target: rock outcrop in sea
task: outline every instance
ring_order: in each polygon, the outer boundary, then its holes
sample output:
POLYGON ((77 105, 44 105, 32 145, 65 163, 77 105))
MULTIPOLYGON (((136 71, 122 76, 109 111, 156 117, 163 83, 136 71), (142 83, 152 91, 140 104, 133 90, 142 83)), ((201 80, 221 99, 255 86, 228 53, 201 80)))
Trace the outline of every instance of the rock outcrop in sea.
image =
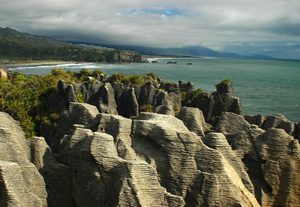
POLYGON ((240 100, 234 96, 232 83, 223 82, 213 94, 195 93, 191 83, 167 84, 158 79, 154 78, 144 84, 140 85, 118 83, 110 80, 95 80, 73 86, 60 81, 55 98, 60 97, 55 103, 62 111, 56 124, 51 133, 45 132, 46 137, 37 137, 25 140, 21 127, 7 114, 0 111, 0 206, 98 207, 103 206, 171 206, 233 206, 257 207, 282 206, 292 207, 300 205, 300 180, 299 175, 300 165, 299 124, 293 123, 282 115, 262 116, 243 116, 240 100), (86 103, 79 103, 75 93, 80 90, 86 103), (196 95, 204 101, 198 103, 191 99, 196 95))
POLYGON ((112 56, 109 60, 109 62, 114 63, 126 63, 139 62, 143 62, 147 61, 142 57, 142 55, 134 51, 116 50, 118 51, 114 51, 112 56))

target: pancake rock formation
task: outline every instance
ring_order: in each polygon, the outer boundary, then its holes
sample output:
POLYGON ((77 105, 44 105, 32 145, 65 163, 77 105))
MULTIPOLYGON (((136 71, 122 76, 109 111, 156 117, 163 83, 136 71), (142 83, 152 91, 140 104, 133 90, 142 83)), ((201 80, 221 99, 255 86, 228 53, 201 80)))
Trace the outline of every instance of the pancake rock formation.
MULTIPOLYGON (((295 124, 282 115, 262 116, 242 116, 240 100, 233 96, 233 85, 223 83, 217 87, 217 92, 209 96, 198 91, 195 95, 190 84, 162 84, 158 78, 141 85, 125 85, 121 83, 95 81, 74 87, 59 81, 57 96, 61 98, 57 105, 63 107, 58 120, 48 137, 35 137, 26 140, 23 132, 18 123, 6 113, 0 111, 0 206, 49 207, 112 207, 116 206, 133 207, 204 207, 209 206, 238 207, 300 206, 300 162, 299 123, 295 124), (187 97, 200 96, 207 105, 183 106, 181 100, 182 90, 187 97), (78 103, 75 92, 82 89, 86 103, 78 103), (141 108, 156 112, 143 112, 141 108)), ((191 105, 196 104, 192 100, 191 105)))

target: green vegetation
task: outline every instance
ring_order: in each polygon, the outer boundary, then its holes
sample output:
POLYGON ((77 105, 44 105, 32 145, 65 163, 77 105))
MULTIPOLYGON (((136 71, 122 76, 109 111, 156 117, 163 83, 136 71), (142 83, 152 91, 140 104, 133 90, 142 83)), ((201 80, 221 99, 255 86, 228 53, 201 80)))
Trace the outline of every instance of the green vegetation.
POLYGON ((209 105, 209 94, 200 89, 197 89, 188 94, 185 92, 181 92, 182 104, 186 106, 195 107, 196 107, 202 110, 205 116, 207 114, 208 110, 207 106, 209 105))
POLYGON ((84 95, 80 92, 82 91, 75 90, 77 101, 80 103, 84 103, 85 102, 84 95))
POLYGON ((232 81, 230 80, 224 80, 222 81, 216 85, 216 89, 219 91, 227 91, 230 86, 232 86, 232 81))
POLYGON ((140 106, 140 111, 143 112, 154 112, 154 109, 152 105, 150 104, 146 104, 148 105, 144 105, 140 106))
MULTIPOLYGON (((89 77, 97 78, 99 74, 106 76, 101 70, 97 69, 93 71, 84 69, 78 72, 74 72, 66 71, 60 68, 56 68, 51 71, 51 74, 42 76, 32 75, 27 76, 23 74, 15 72, 11 72, 8 80, 0 80, 0 110, 8 113, 15 119, 19 121, 21 126, 24 130, 27 137, 35 136, 40 130, 41 125, 52 126, 58 118, 59 110, 59 106, 50 105, 51 101, 53 104, 53 94, 57 94, 57 85, 59 80, 62 80, 68 84, 77 83, 84 81, 89 77)), ((84 95, 75 87, 76 95, 78 102, 84 103, 84 95)))
POLYGON ((207 101, 208 94, 202 90, 200 89, 196 89, 198 90, 193 91, 189 97, 190 101, 191 101, 192 105, 198 106, 202 104, 202 103, 207 101))
POLYGON ((14 118, 19 121, 25 132, 27 137, 31 137, 35 135, 36 127, 37 127, 36 123, 45 120, 50 121, 54 121, 50 116, 46 116, 51 114, 55 112, 49 112, 47 106, 47 100, 44 100, 47 98, 47 94, 51 93, 51 91, 55 91, 58 80, 65 77, 51 75, 45 76, 26 76, 22 74, 14 73, 10 80, 2 81, 0 85, 0 110, 8 113, 14 118))
POLYGON ((57 78, 61 78, 61 79, 66 81, 68 83, 73 83, 71 82, 75 80, 74 73, 75 72, 67 71, 63 70, 65 69, 59 68, 54 68, 53 70, 52 68, 51 75, 52 75, 57 78))
POLYGON ((0 28, 0 63, 6 64, 18 61, 49 60, 77 61, 94 62, 116 62, 119 60, 115 60, 115 54, 121 52, 117 50, 107 49, 96 47, 87 46, 70 44, 57 41, 53 39, 46 37, 37 36, 18 32, 10 28, 0 28))
POLYGON ((81 81, 88 81, 90 76, 91 77, 92 77, 96 79, 100 76, 99 75, 107 76, 106 75, 103 71, 102 71, 99 69, 91 70, 87 69, 83 69, 81 70, 77 73, 73 73, 74 77, 75 75, 77 79, 81 81))
POLYGON ((123 74, 117 73, 114 74, 110 76, 110 81, 115 82, 126 84, 131 84, 142 85, 145 81, 144 76, 140 75, 133 75, 127 76, 123 74))
MULTIPOLYGON (((19 121, 27 137, 39 136, 43 130, 53 128, 57 121, 60 113, 63 109, 65 104, 61 96, 58 92, 57 85, 59 80, 61 80, 68 84, 73 84, 78 102, 83 103, 85 98, 78 87, 78 83, 96 81, 101 74, 101 78, 108 76, 98 69, 93 71, 92 70, 84 69, 78 72, 66 71, 60 68, 54 68, 49 75, 41 75, 43 76, 31 75, 27 76, 23 74, 15 72, 9 72, 8 79, 0 80, 0 110, 8 113, 15 119, 19 121), (94 79, 89 78, 94 76, 94 79)), ((208 94, 199 89, 190 93, 182 92, 182 104, 188 106, 197 107, 201 109, 205 112, 205 108, 208 104, 209 100, 208 94)), ((127 76, 122 74, 112 74, 107 80, 120 83, 141 85, 150 80, 159 82, 160 80, 155 74, 149 73, 151 74, 139 75, 131 75, 127 76)), ((140 106, 140 112, 153 112, 155 108, 150 104, 140 106)), ((177 115, 180 110, 176 108, 175 112, 177 115)))
MULTIPOLYGON (((51 74, 42 76, 38 76, 34 75, 26 76, 22 74, 14 72, 10 74, 9 80, 0 81, 0 110, 8 113, 15 119, 19 121, 21 126, 24 130, 27 138, 35 135, 39 132, 41 125, 50 125, 55 123, 58 118, 59 110, 59 106, 51 105, 49 104, 54 101, 50 98, 57 92, 57 84, 60 79, 68 83, 75 83, 81 81, 77 77, 79 73, 71 72, 67 72, 59 68, 57 68, 52 70, 51 74)), ((80 91, 76 91, 77 98, 79 102, 84 102, 83 96, 80 91)))
POLYGON ((93 77, 97 77, 99 75, 105 75, 105 74, 102 70, 98 69, 96 69, 92 71, 91 76, 93 77))
POLYGON ((109 79, 111 82, 115 82, 122 83, 128 85, 132 84, 137 85, 143 85, 145 82, 158 79, 156 75, 152 73, 148 73, 143 75, 126 75, 119 73, 115 73, 109 77, 109 79))

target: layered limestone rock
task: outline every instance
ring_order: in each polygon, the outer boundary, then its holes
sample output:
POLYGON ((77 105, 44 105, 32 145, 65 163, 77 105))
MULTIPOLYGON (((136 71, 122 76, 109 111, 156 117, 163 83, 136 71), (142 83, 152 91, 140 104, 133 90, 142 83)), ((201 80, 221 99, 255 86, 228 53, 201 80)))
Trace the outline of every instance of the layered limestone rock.
MULTIPOLYGON (((170 115, 177 115, 179 112, 182 105, 185 106, 197 107, 203 111, 205 117, 209 123, 215 124, 220 116, 225 111, 241 114, 242 110, 240 99, 234 96, 232 83, 224 81, 217 85, 217 91, 210 95, 204 92, 199 94, 199 90, 194 90, 191 82, 184 83, 180 80, 179 85, 174 83, 166 83, 154 75, 152 74, 148 74, 141 85, 137 85, 131 82, 121 82, 123 81, 114 76, 103 78, 100 80, 90 80, 76 85, 76 90, 80 91, 83 96, 84 102, 96 106, 101 113, 118 114, 128 118, 138 115, 139 112, 153 112, 170 115)), ((69 102, 76 102, 77 100, 76 94, 73 86, 67 84, 60 80, 58 85, 59 97, 66 100, 64 106, 59 108, 64 109, 68 107, 69 102)))
POLYGON ((295 123, 288 120, 288 118, 283 115, 279 114, 275 114, 270 116, 265 116, 258 114, 259 115, 251 116, 245 116, 245 118, 250 124, 254 124, 266 130, 266 129, 273 128, 277 128, 284 129, 288 134, 293 135, 296 137, 296 127, 295 123))
POLYGON ((165 189, 160 186, 155 169, 150 165, 143 161, 139 160, 125 160, 119 157, 115 145, 113 137, 105 133, 97 132, 93 132, 90 130, 77 127, 72 135, 64 138, 63 160, 71 167, 73 182, 73 196, 78 207, 103 206, 183 206, 184 202, 180 197, 167 193, 165 189))
POLYGON ((225 112, 220 118, 217 127, 216 126, 217 131, 223 133, 226 137, 232 149, 240 159, 244 159, 245 155, 249 155, 249 154, 256 159, 256 154, 255 150, 253 146, 253 143, 256 137, 264 133, 264 130, 263 130, 259 128, 254 125, 251 126, 244 118, 243 116, 239 115, 229 112, 225 112))
POLYGON ((148 111, 143 109, 149 107, 153 108, 156 113, 172 115, 174 116, 176 112, 178 112, 181 106, 181 100, 179 92, 171 92, 169 93, 160 89, 156 88, 153 82, 149 81, 137 89, 138 91, 139 96, 138 100, 140 107, 141 111, 148 111))
POLYGON ((234 169, 241 179, 246 188, 252 193, 254 193, 254 188, 250 179, 248 175, 245 170, 243 162, 237 156, 231 148, 231 147, 227 141, 225 136, 221 133, 209 133, 208 135, 203 138, 203 142, 209 147, 215 149, 221 153, 228 162, 234 169))
POLYGON ((199 139, 195 134, 188 131, 188 130, 181 121, 172 116, 149 113, 141 113, 137 119, 133 121, 132 140, 132 146, 140 158, 146 161, 156 168, 159 176, 160 183, 171 193, 185 197, 189 185, 192 181, 195 175, 197 168, 194 158, 196 151, 196 144, 199 139))
POLYGON ((99 111, 99 112, 104 113, 114 114, 118 114, 117 107, 114 90, 111 84, 109 83, 105 83, 104 85, 100 87, 98 91, 92 96, 89 98, 88 103, 93 105, 97 107, 99 111))
POLYGON ((93 106, 88 104, 82 103, 76 103, 72 102, 71 104, 70 102, 69 110, 67 111, 70 115, 70 116, 72 123, 73 124, 77 124, 88 125, 92 123, 92 122, 99 113, 99 112, 96 107, 93 106))
POLYGON ((133 121, 133 129, 132 133, 133 141, 132 146, 138 156, 156 168, 161 185, 171 193, 184 198, 186 202, 186 206, 259 206, 254 196, 245 186, 238 173, 225 157, 219 152, 206 146, 197 135, 188 130, 181 121, 172 116, 162 115, 147 113, 142 113, 137 119, 133 121))
POLYGON ((290 121, 284 116, 279 114, 274 114, 276 115, 268 116, 267 116, 265 121, 264 122, 262 126, 263 129, 276 128, 284 129, 288 134, 292 135, 294 131, 294 123, 290 121))
POLYGON ((72 181, 72 197, 77 206, 238 206, 259 206, 253 194, 253 187, 242 166, 241 162, 230 148, 223 134, 210 135, 205 138, 206 146, 199 137, 185 126, 182 121, 173 116, 150 113, 141 113, 137 118, 132 120, 116 115, 100 113, 91 121, 97 124, 96 133, 86 127, 92 125, 74 125, 74 129, 70 135, 66 135, 61 142, 58 153, 58 161, 70 167, 72 181))
POLYGON ((131 136, 132 120, 116 115, 103 114, 99 114, 97 118, 99 121, 98 127, 97 131, 109 134, 114 137, 114 141, 116 148, 119 157, 129 160, 136 159, 136 157, 135 153, 131 147, 132 143, 131 136))
POLYGON ((80 90, 84 98, 85 102, 89 102, 90 99, 94 99, 93 98, 99 90, 102 85, 103 87, 103 82, 101 82, 97 80, 92 80, 94 81, 90 81, 82 83, 79 87, 80 90))
POLYGON ((175 112, 173 108, 173 106, 169 105, 159 105, 161 106, 157 106, 155 109, 155 113, 162 114, 170 115, 175 116, 175 112))
POLYGON ((119 114, 125 117, 129 118, 133 116, 138 116, 139 110, 139 106, 137 98, 135 94, 135 90, 134 88, 130 88, 130 89, 123 91, 125 92, 120 93, 118 100, 118 110, 119 114))
POLYGON ((154 103, 154 99, 158 89, 155 88, 152 82, 146 82, 145 84, 141 86, 140 90, 139 103, 141 105, 152 105, 154 103))
MULTIPOLYGON (((298 206, 300 202, 300 181, 298 174, 300 170, 300 143, 282 129, 272 128, 265 130, 247 122, 243 116, 228 112, 222 114, 215 128, 219 132, 214 132, 205 121, 199 108, 182 107, 179 116, 182 120, 170 115, 151 113, 141 113, 131 120, 118 115, 99 113, 97 107, 87 104, 70 102, 68 109, 61 114, 57 129, 59 136, 53 157, 52 151, 43 138, 37 137, 26 141, 22 131, 16 122, 5 113, 0 113, 0 206, 47 206, 46 199, 49 207, 68 206, 87 207, 96 206, 232 206, 266 207, 271 206, 298 206)), ((156 92, 153 102, 158 100, 156 92)))
POLYGON ((48 206, 52 207, 127 206, 230 206, 264 206, 300 206, 300 181, 298 177, 300 169, 300 142, 292 137, 300 138, 300 123, 295 124, 282 115, 264 116, 241 116, 241 101, 234 95, 231 81, 224 81, 217 85, 217 91, 209 96, 200 90, 194 91, 192 83, 164 83, 156 77, 150 74, 146 82, 141 85, 136 85, 126 80, 112 79, 101 77, 73 86, 62 81, 58 82, 58 91, 49 97, 51 108, 56 103, 60 116, 46 141, 41 137, 25 140, 22 130, 14 120, 5 113, 0 113, 0 206, 48 206), (93 104, 77 103, 75 89, 81 91, 84 101, 93 104), (197 108, 180 106, 183 98, 183 103, 197 108), (157 113, 139 113, 144 110, 157 113), (207 124, 204 116, 213 126, 207 124))
POLYGON ((176 103, 176 98, 175 93, 172 93, 169 95, 167 92, 159 90, 161 91, 157 91, 157 93, 155 97, 154 102, 153 104, 155 108, 155 112, 157 113, 171 115, 175 116, 175 108, 178 112, 178 108, 179 109, 176 103), (170 96, 171 94, 173 96, 170 96))
POLYGON ((154 107, 156 107, 162 105, 172 105, 172 103, 167 92, 163 91, 157 91, 154 99, 153 102, 154 107))
POLYGON ((283 129, 268 128, 266 132, 255 125, 251 125, 245 121, 243 117, 232 113, 224 113, 220 119, 217 127, 220 132, 224 133, 233 150, 236 154, 244 163, 247 168, 247 172, 254 186, 256 198, 262 206, 295 206, 299 205, 299 180, 297 177, 295 172, 299 171, 300 166, 299 165, 300 160, 299 151, 299 142, 291 136, 286 133, 283 129))
POLYGON ((69 109, 62 112, 57 123, 56 132, 55 136, 53 136, 51 140, 47 141, 53 151, 57 152, 56 151, 60 142, 64 135, 69 134, 70 134, 73 129, 73 124, 78 124, 85 125, 92 128, 95 125, 94 120, 99 113, 98 109, 94 106, 89 104, 83 103, 79 103, 71 102, 69 105, 69 109))
POLYGON ((202 111, 197 108, 187 107, 181 107, 178 117, 181 121, 182 120, 185 125, 191 132, 195 132, 198 136, 202 136, 209 131, 209 126, 205 121, 204 115, 203 115, 202 111))
POLYGON ((68 104, 70 102, 77 102, 77 98, 75 90, 73 85, 72 84, 68 84, 60 80, 58 83, 57 87, 58 89, 58 95, 59 93, 60 97, 63 97, 66 104, 68 104))
POLYGON ((175 112, 179 112, 180 109, 182 105, 182 99, 181 94, 179 90, 175 90, 177 91, 172 91, 168 93, 169 97, 169 98, 171 101, 173 108, 175 112))
POLYGON ((286 133, 283 129, 268 129, 265 133, 260 136, 255 140, 255 144, 261 161, 261 168, 264 179, 269 188, 269 192, 264 196, 262 196, 262 206, 285 206, 289 207, 298 206, 300 203, 300 181, 299 177, 300 165, 300 146, 298 141, 291 136, 286 133))
POLYGON ((266 118, 266 117, 260 114, 252 116, 246 115, 244 116, 245 120, 251 124, 257 125, 258 127, 262 128, 262 126, 266 118))
POLYGON ((217 148, 215 149, 209 148, 203 144, 199 146, 195 157, 199 171, 191 188, 191 192, 189 192, 187 199, 188 206, 259 206, 259 205, 253 194, 248 190, 252 188, 247 181, 247 176, 240 177, 243 173, 238 170, 242 170, 237 163, 233 155, 226 153, 228 147, 224 141, 223 135, 219 134, 209 134, 207 138, 207 143, 211 146, 217 148), (212 137, 212 141, 208 139, 212 137), (225 155, 221 154, 225 151, 225 155), (244 183, 248 183, 246 187, 244 183), (230 163, 235 160, 236 162, 230 163))
POLYGON ((47 195, 43 178, 39 173, 37 169, 29 159, 29 149, 23 132, 18 123, 14 120, 6 113, 0 112, 0 189, 1 195, 0 202, 1 206, 12 206, 10 207, 19 206, 30 207, 34 206, 41 207, 48 206, 46 201, 47 195))
POLYGON ((238 114, 242 114, 242 108, 240 99, 234 95, 233 85, 231 81, 226 81, 226 80, 216 85, 216 87, 217 91, 211 94, 209 100, 208 113, 207 117, 208 121, 212 122, 216 122, 223 112, 232 112, 238 114))
POLYGON ((17 163, 13 162, 8 162, 0 160, 0 197, 0 206, 7 207, 23 206, 27 207, 34 206, 46 206, 45 202, 40 200, 40 198, 30 192, 28 186, 25 182, 21 167, 17 163))
POLYGON ((57 162, 52 155, 51 149, 50 148, 42 137, 36 137, 29 140, 30 144, 31 152, 31 160, 35 165, 45 180, 47 193, 48 193, 47 201, 48 203, 48 207, 73 207, 74 205, 72 194, 72 182, 70 174, 70 169, 67 165, 57 162))
POLYGON ((254 186, 255 194, 256 198, 261 205, 262 201, 262 197, 265 196, 265 192, 269 191, 268 187, 265 181, 264 181, 257 151, 255 143, 255 139, 259 136, 265 132, 265 131, 255 126, 255 125, 251 126, 242 116, 227 112, 223 114, 219 120, 217 127, 216 126, 217 130, 225 135, 232 149, 235 153, 239 159, 243 161, 246 167, 247 172, 254 186))

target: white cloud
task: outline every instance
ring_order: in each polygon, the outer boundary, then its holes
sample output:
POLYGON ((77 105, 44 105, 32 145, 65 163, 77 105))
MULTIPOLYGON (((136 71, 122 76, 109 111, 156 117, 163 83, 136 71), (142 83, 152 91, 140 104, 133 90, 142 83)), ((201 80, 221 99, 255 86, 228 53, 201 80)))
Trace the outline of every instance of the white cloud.
POLYGON ((0 0, 0 25, 12 27, 22 31, 45 35, 50 35, 64 39, 84 39, 88 41, 94 41, 121 44, 135 44, 153 46, 166 46, 201 45, 219 48, 229 42, 260 41, 294 41, 299 39, 300 33, 300 1, 296 0, 214 0, 207 1, 203 0, 150 0, 42 0, 0 0))

